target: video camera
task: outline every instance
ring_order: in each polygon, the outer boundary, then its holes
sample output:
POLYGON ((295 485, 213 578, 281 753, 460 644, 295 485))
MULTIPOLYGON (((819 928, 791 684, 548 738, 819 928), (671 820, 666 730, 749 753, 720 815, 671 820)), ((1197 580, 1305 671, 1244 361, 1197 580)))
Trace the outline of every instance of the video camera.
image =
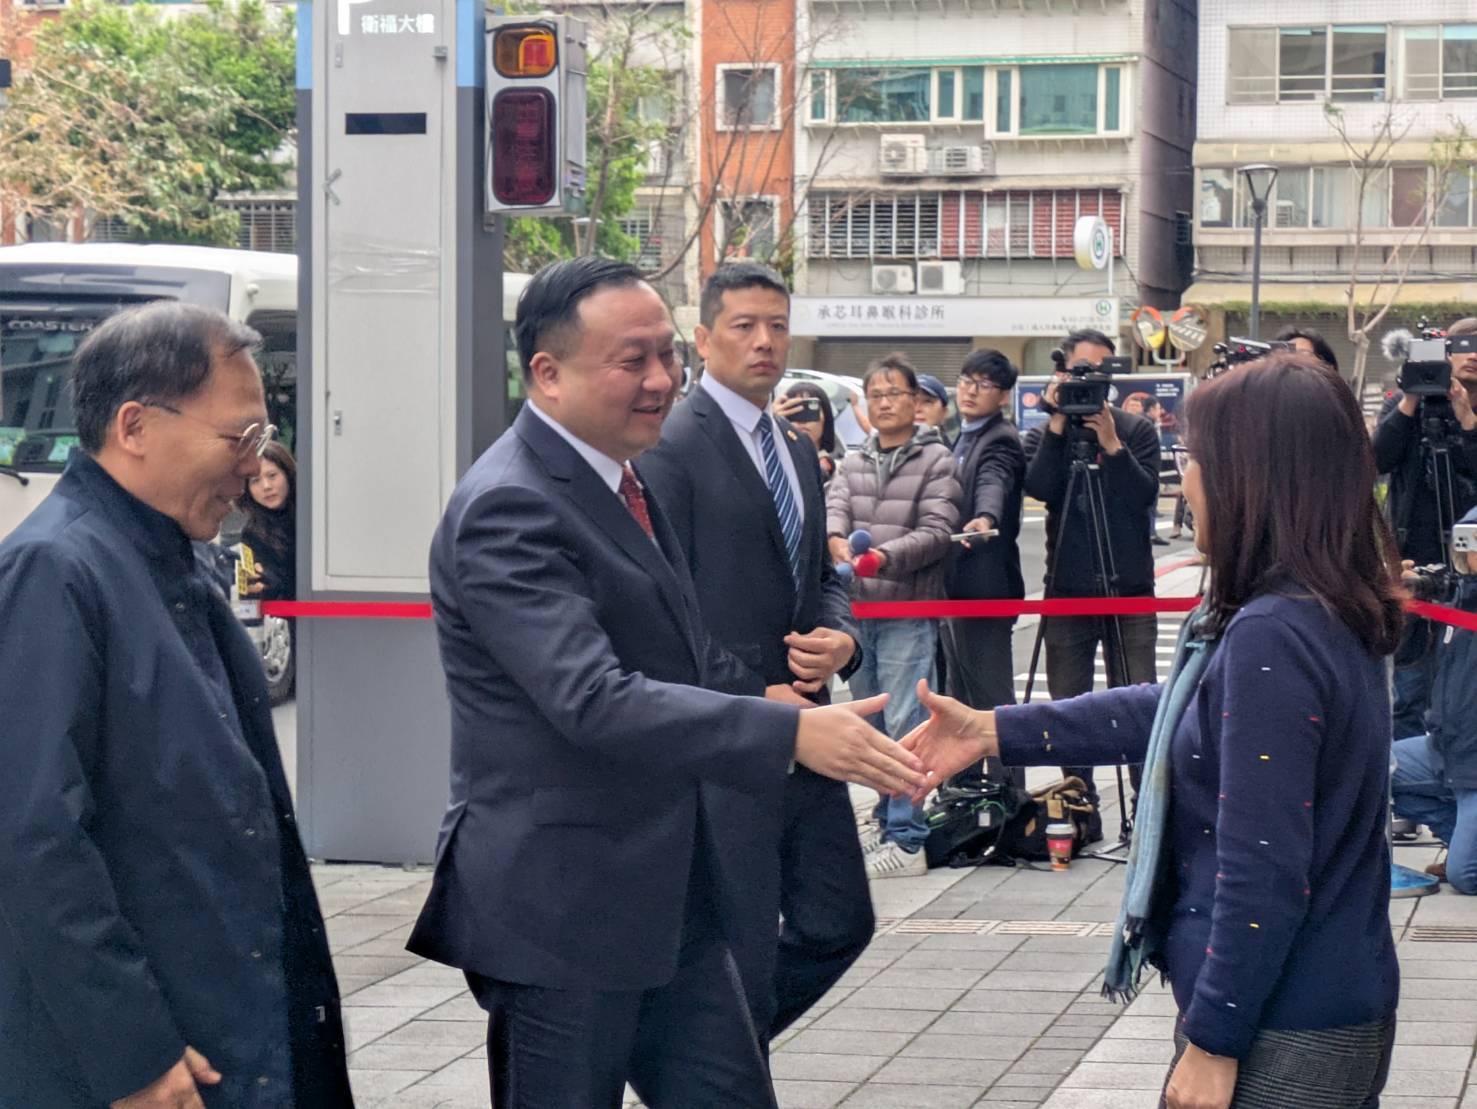
POLYGON ((1209 368, 1209 375, 1212 376, 1238 365, 1263 358, 1277 351, 1289 351, 1293 349, 1289 342, 1279 340, 1267 341, 1238 337, 1231 337, 1224 343, 1217 343, 1211 348, 1218 358, 1209 368))
POLYGON ((1126 356, 1109 356, 1097 368, 1084 361, 1061 368, 1072 377, 1057 384, 1055 405, 1056 411, 1074 420, 1097 414, 1108 404, 1114 374, 1129 373, 1133 362, 1126 356))
MULTIPOLYGON (((1447 564, 1432 564, 1413 568, 1411 572, 1416 576, 1405 582, 1416 600, 1437 604, 1452 604, 1457 596, 1461 576, 1447 564)), ((1451 529, 1450 542, 1452 552, 1458 555, 1477 551, 1477 524, 1457 524, 1451 529)))
POLYGON ((1449 359, 1451 355, 1477 352, 1477 335, 1471 334, 1449 337, 1442 330, 1428 327, 1423 319, 1419 325, 1421 337, 1417 339, 1409 330, 1398 329, 1386 334, 1382 340, 1382 349, 1388 360, 1401 364, 1396 383, 1406 395, 1442 400, 1447 398, 1451 387, 1452 377, 1449 359))

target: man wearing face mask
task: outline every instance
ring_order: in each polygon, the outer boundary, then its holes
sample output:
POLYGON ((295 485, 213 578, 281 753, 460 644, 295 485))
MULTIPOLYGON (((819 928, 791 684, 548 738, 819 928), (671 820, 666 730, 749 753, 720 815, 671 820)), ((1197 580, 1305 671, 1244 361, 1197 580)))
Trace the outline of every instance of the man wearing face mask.
MULTIPOLYGON (((1096 369, 1116 351, 1114 342, 1101 332, 1086 329, 1071 332, 1061 344, 1060 371, 1042 399, 1052 415, 1047 426, 1028 431, 1023 444, 1027 460, 1024 492, 1046 504, 1046 598, 1100 596, 1106 589, 1119 596, 1152 596, 1154 591, 1153 555, 1145 520, 1159 493, 1160 448, 1158 431, 1148 420, 1108 404, 1072 429, 1067 416, 1055 410, 1058 385, 1070 377, 1065 369, 1083 364, 1096 369), (1103 540, 1112 557, 1115 579, 1104 583, 1097 573, 1085 489, 1080 481, 1070 504, 1066 500, 1071 471, 1070 434, 1090 433, 1094 445, 1092 461, 1099 473, 1108 528, 1103 540)), ((1092 616, 1054 616, 1045 618, 1047 686, 1053 701, 1089 692, 1094 683, 1094 659, 1101 643, 1109 687, 1155 681, 1156 617, 1148 614, 1112 618, 1092 616), (1115 625, 1121 633, 1126 672, 1109 637, 1115 625)), ((1093 767, 1063 767, 1063 773, 1083 778, 1095 802, 1093 767)), ((1095 812, 1091 831, 1101 838, 1101 821, 1095 812)))

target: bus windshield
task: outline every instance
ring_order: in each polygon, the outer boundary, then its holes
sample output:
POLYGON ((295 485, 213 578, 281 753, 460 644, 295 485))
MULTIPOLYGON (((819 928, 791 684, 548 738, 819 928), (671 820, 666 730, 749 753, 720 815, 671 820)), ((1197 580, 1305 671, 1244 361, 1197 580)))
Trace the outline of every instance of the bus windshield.
POLYGON ((76 349, 96 325, 123 306, 117 300, 97 301, 38 302, 29 300, 0 302, 0 464, 19 470, 60 472, 78 441, 72 406, 71 361, 76 349))

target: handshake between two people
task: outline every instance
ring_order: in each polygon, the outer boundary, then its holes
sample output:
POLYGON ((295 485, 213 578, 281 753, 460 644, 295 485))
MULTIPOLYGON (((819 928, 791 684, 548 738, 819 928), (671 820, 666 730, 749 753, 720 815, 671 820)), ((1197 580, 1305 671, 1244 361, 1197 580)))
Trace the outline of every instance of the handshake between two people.
POLYGON ((796 739, 795 760, 818 774, 871 787, 884 795, 907 796, 920 805, 927 794, 954 774, 998 750, 993 713, 973 711, 952 698, 933 693, 922 680, 917 688, 920 700, 931 716, 896 743, 867 723, 865 718, 881 712, 889 696, 884 694, 839 705, 808 708, 801 712, 796 739))

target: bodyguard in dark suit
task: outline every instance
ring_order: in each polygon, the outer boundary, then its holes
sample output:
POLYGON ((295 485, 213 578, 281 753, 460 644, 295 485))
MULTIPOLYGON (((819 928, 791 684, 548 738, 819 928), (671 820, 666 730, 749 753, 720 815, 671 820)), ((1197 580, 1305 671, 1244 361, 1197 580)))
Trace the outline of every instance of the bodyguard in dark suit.
MULTIPOLYGON (((963 423, 954 450, 964 502, 961 507, 962 531, 998 532, 993 538, 956 545, 945 582, 950 600, 1021 599, 1025 594, 1018 547, 1025 459, 1017 429, 1003 415, 1019 372, 1001 352, 985 348, 973 351, 962 365, 956 394, 963 423)), ((949 693, 972 708, 987 709, 1015 703, 1012 640, 1015 618, 954 618, 943 622, 949 693)), ((960 779, 977 779, 977 772, 966 771, 960 779)))
POLYGON ((273 731, 259 656, 196 558, 190 541, 213 539, 234 498, 242 496, 270 435, 260 376, 250 354, 259 336, 215 311, 170 302, 122 312, 98 328, 76 353, 73 408, 81 445, 53 492, 0 546, 0 961, 0 1105, 29 1109, 189 1107, 351 1106, 335 978, 273 731))
MULTIPOLYGON (((778 273, 754 262, 723 265, 705 282, 695 340, 705 363, 704 377, 664 426, 662 441, 640 461, 640 474, 666 511, 691 572, 709 633, 743 664, 737 691, 805 704, 829 704, 829 678, 849 675, 858 661, 857 637, 848 594, 826 552, 824 503, 818 458, 812 441, 766 411, 770 395, 784 371, 789 347, 789 293, 778 273)), ((755 841, 756 823, 742 816, 748 799, 730 792, 723 798, 735 819, 725 824, 719 851, 747 873, 741 911, 751 922, 735 932, 735 953, 758 1028, 769 1038, 786 1028, 832 986, 870 942, 875 925, 862 855, 846 785, 798 766, 786 783, 779 841, 755 841), (776 920, 784 919, 776 946, 776 920)))
POLYGON ((773 1094, 727 942, 723 908, 743 895, 714 853, 712 799, 718 787, 749 795, 755 821, 778 825, 790 761, 892 790, 923 779, 891 756, 891 744, 845 707, 811 709, 711 691, 733 686, 737 665, 708 639, 680 547, 656 499, 648 496, 627 462, 655 443, 679 383, 673 328, 662 300, 630 265, 587 256, 540 270, 520 298, 516 327, 529 400, 513 426, 473 465, 454 492, 433 543, 430 568, 433 602, 452 707, 452 781, 431 893, 410 940, 410 950, 462 969, 489 1019, 488 1059, 497 1109, 615 1109, 628 1080, 649 1107, 773 1106, 773 1094))

